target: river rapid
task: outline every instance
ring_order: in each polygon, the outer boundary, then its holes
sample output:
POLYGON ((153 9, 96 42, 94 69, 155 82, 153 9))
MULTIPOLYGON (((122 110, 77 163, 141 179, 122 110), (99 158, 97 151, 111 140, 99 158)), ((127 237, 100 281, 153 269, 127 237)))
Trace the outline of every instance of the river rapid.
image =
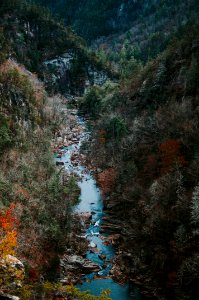
POLYGON ((79 201, 79 203, 75 209, 75 212, 81 215, 87 214, 91 217, 84 236, 89 241, 89 248, 86 254, 86 258, 99 265, 100 271, 85 275, 82 279, 82 284, 78 284, 77 287, 82 291, 90 290, 91 294, 98 296, 101 290, 110 289, 111 291, 110 297, 114 300, 140 300, 141 298, 138 288, 136 286, 128 284, 122 285, 114 281, 110 276, 110 271, 112 267, 112 261, 115 256, 115 250, 112 244, 106 242, 106 240, 109 235, 108 231, 103 231, 100 227, 103 223, 103 218, 105 215, 103 211, 103 202, 100 190, 92 173, 80 160, 75 164, 72 157, 80 155, 80 150, 82 143, 86 141, 89 135, 85 128, 85 121, 76 114, 75 113, 76 123, 82 130, 77 140, 69 145, 64 147, 62 156, 57 158, 56 161, 63 164, 67 173, 76 175, 78 179, 78 184, 81 191, 79 201))

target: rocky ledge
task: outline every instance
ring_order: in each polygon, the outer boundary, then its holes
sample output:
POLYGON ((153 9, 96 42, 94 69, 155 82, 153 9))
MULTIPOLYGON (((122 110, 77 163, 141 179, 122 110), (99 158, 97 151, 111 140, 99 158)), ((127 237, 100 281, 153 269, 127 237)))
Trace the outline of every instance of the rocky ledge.
POLYGON ((86 273, 96 272, 100 270, 100 267, 96 264, 89 260, 82 257, 83 256, 75 255, 64 255, 64 256, 61 260, 60 264, 64 271, 77 271, 78 274, 81 270, 81 272, 86 273))

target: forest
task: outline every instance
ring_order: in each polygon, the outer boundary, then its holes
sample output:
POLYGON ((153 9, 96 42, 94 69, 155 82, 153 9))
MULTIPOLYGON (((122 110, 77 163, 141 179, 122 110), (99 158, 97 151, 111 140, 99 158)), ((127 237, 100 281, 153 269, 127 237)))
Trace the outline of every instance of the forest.
MULTIPOLYGON (((101 232, 107 229, 116 251, 108 277, 119 283, 134 285, 139 289, 141 299, 180 300, 197 300, 199 292, 199 99, 199 28, 198 20, 199 4, 197 0, 174 1, 168 0, 117 1, 25 0, 1 0, 0 7, 0 299, 21 300, 60 299, 111 300, 110 292, 104 288, 99 296, 78 289, 71 279, 64 284, 59 280, 62 260, 68 253, 84 258, 86 251, 95 251, 87 246, 88 241, 80 238, 84 232, 82 219, 74 211, 80 200, 81 190, 78 177, 65 172, 55 161, 55 155, 68 147, 57 143, 65 129, 75 142, 78 127, 74 129, 74 114, 86 121, 89 138, 81 147, 80 153, 86 167, 93 175, 101 192, 105 216, 102 220, 101 232)), ((139 298, 125 298, 117 300, 135 299, 139 298)))

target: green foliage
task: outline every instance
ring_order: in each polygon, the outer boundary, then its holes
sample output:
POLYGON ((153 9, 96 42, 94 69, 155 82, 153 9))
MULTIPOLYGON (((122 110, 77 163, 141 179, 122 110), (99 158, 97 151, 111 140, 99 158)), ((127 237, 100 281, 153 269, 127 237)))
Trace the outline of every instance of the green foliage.
POLYGON ((5 61, 8 56, 9 48, 9 44, 4 35, 4 31, 2 27, 0 27, 0 64, 1 64, 5 61))
MULTIPOLYGON (((119 70, 123 79, 117 87, 101 88, 93 87, 89 89, 80 105, 81 111, 95 119, 94 134, 96 144, 92 143, 93 159, 101 168, 112 168, 117 175, 114 192, 110 194, 110 200, 115 204, 112 208, 115 217, 122 222, 123 247, 129 251, 128 263, 133 269, 122 269, 134 278, 138 275, 143 283, 151 277, 150 287, 159 293, 160 287, 175 299, 194 299, 198 292, 198 188, 196 184, 199 178, 197 153, 198 147, 198 41, 198 26, 190 23, 180 29, 169 44, 166 51, 143 68, 143 62, 156 56, 168 43, 169 35, 177 23, 182 24, 199 7, 195 1, 126 1, 123 10, 117 11, 123 1, 58 1, 42 1, 43 4, 50 4, 51 11, 55 12, 60 4, 67 6, 67 10, 61 8, 68 22, 90 41, 101 35, 108 35, 113 32, 129 30, 117 45, 117 39, 112 51, 106 50, 110 47, 105 42, 96 56, 85 50, 85 43, 69 28, 64 27, 62 21, 53 20, 48 10, 19 0, 6 1, 2 0, 0 6, 0 45, 1 49, 0 62, 4 62, 10 52, 32 70, 39 71, 43 61, 72 50, 74 54, 73 65, 69 73, 70 83, 83 89, 86 73, 86 65, 91 62, 100 68, 111 60, 119 70), (177 156, 172 146, 168 141, 177 146, 177 156), (161 26, 168 30, 163 35, 161 26), (170 24, 170 15, 175 16, 170 24), (7 39, 11 43, 7 49, 7 39), (161 151, 162 144, 165 150, 161 151)), ((21 221, 19 238, 21 242, 18 248, 19 253, 39 269, 48 255, 53 260, 54 254, 62 253, 70 242, 70 230, 74 224, 71 216, 72 206, 78 202, 79 189, 73 177, 63 186, 61 178, 62 173, 56 171, 49 149, 50 134, 40 127, 32 133, 29 127, 28 134, 16 126, 16 119, 22 123, 28 120, 30 124, 36 123, 37 107, 34 91, 27 77, 15 69, 0 75, 1 106, 0 125, 0 150, 1 158, 0 195, 1 205, 6 205, 14 201, 18 203, 16 211, 21 221)), ((47 284, 45 288, 48 299, 58 289, 80 299, 97 299, 72 287, 47 284)), ((106 299, 110 297, 105 291, 98 299, 106 299)), ((53 123, 53 129, 57 129, 59 124, 53 123)), ((27 289, 25 298, 31 297, 27 289)))
POLYGON ((72 66, 70 71, 71 81, 71 90, 74 86, 74 91, 76 86, 78 86, 78 88, 81 92, 82 94, 84 91, 86 75, 86 61, 88 60, 85 54, 81 50, 72 61, 72 66))
POLYGON ((13 190, 12 192, 13 188, 12 185, 5 176, 4 177, 2 173, 0 175, 0 210, 5 206, 9 206, 10 201, 11 197, 13 190))
MULTIPOLYGON (((0 162, 1 166, 0 183, 0 207, 8 206, 12 202, 17 203, 16 215, 20 221, 18 251, 26 260, 30 265, 34 265, 38 272, 45 272, 50 273, 48 265, 54 256, 63 252, 69 241, 69 234, 73 223, 72 214, 73 207, 77 202, 79 194, 79 189, 73 177, 63 186, 61 171, 57 172, 51 151, 51 143, 52 136, 49 131, 51 127, 51 118, 47 120, 44 108, 44 92, 36 77, 32 75, 22 67, 12 61, 8 61, 1 66, 2 70, 0 77, 1 107, 0 122, 0 162), (50 256, 46 259, 46 253, 50 256), (49 128, 45 128, 46 124, 49 128)), ((28 288, 24 287, 24 294, 30 295, 28 288)))
MULTIPOLYGON (((15 57, 18 61, 26 66, 26 68, 32 72, 37 72, 42 79, 45 79, 46 84, 50 92, 60 92, 64 93, 68 92, 80 95, 84 92, 84 87, 85 81, 88 77, 87 69, 89 65, 100 69, 104 66, 102 62, 92 51, 92 55, 86 47, 85 41, 80 36, 79 38, 70 27, 66 27, 60 18, 53 18, 49 10, 46 8, 35 5, 33 1, 28 1, 18 0, 19 5, 15 7, 12 1, 8 7, 0 11, 0 29, 0 46, 1 50, 0 57, 0 62, 10 56, 15 57), (52 68, 47 65, 44 67, 43 62, 62 55, 68 52, 74 58, 71 62, 71 67, 60 76, 60 71, 57 67, 52 68), (5 13, 9 11, 10 17, 5 13)), ((111 73, 108 63, 106 68, 109 73, 111 73)))
POLYGON ((93 296, 88 292, 82 292, 77 288, 71 285, 72 286, 63 286, 60 284, 52 284, 48 282, 44 283, 44 289, 52 293, 53 292, 60 292, 61 295, 66 295, 70 297, 72 298, 70 299, 76 299, 77 296, 79 300, 111 300, 110 296, 109 298, 110 292, 109 290, 105 291, 102 291, 99 296, 93 296))
MULTIPOLYGON (((4 35, 10 42, 11 53, 14 52, 17 59, 28 67, 32 71, 39 71, 43 60, 56 55, 61 54, 72 48, 77 49, 84 48, 84 41, 75 35, 70 28, 66 28, 60 21, 53 19, 48 9, 37 6, 30 1, 16 0, 4 1, 1 3, 0 10, 1 19, 0 24, 4 29, 4 35), (18 22, 7 19, 6 12, 11 12, 11 19, 16 20, 17 17, 18 22)), ((0 36, 0 41, 3 41, 2 34, 0 36)), ((5 52, 6 45, 3 46, 5 52)))
POLYGON ((64 187, 64 193, 65 193, 67 197, 69 202, 73 205, 77 205, 79 201, 80 189, 75 178, 76 177, 70 176, 67 183, 64 187))
POLYGON ((81 35, 89 40, 102 34, 107 34, 112 32, 112 25, 108 22, 107 18, 111 17, 114 9, 114 14, 117 9, 117 5, 119 1, 111 0, 100 2, 96 0, 92 1, 88 0, 83 2, 82 3, 76 0, 59 1, 53 2, 55 1, 36 0, 36 2, 49 7, 53 12, 61 15, 66 21, 67 25, 73 25, 74 29, 81 35), (89 28, 86 24, 90 24, 89 28), (95 8, 98 7, 98 10, 95 8))
POLYGON ((57 201, 58 198, 59 200, 60 194, 62 191, 62 189, 60 183, 60 175, 59 173, 55 173, 51 178, 49 183, 48 185, 48 189, 50 193, 52 196, 53 201, 57 201))
POLYGON ((14 143, 13 135, 10 129, 9 130, 8 122, 5 117, 4 115, 0 114, 0 154, 2 154, 7 148, 11 147, 14 143))
POLYGON ((111 139, 112 138, 116 140, 118 143, 121 139, 121 138, 125 136, 128 132, 125 122, 120 116, 115 116, 111 118, 105 129, 107 130, 107 137, 111 139))
POLYGON ((0 107, 2 112, 0 116, 0 150, 1 154, 7 149, 17 145, 25 148, 24 135, 25 131, 31 128, 33 129, 35 125, 41 122, 41 106, 44 99, 44 95, 41 91, 41 86, 39 91, 40 95, 36 91, 33 86, 33 83, 20 66, 14 63, 6 62, 2 67, 2 71, 0 74, 0 84, 1 102, 0 107))
MULTIPOLYGON (((58 15, 62 17, 67 25, 70 25, 75 31, 86 39, 89 43, 97 40, 97 46, 100 45, 104 48, 110 60, 117 61, 115 59, 127 40, 131 46, 140 45, 139 55, 134 58, 145 62, 156 57, 160 52, 164 50, 167 45, 171 35, 173 35, 178 27, 186 23, 190 19, 198 20, 199 5, 197 0, 171 1, 143 0, 137 1, 109 0, 105 1, 93 0, 77 1, 79 0, 60 0, 56 1, 38 0, 34 2, 44 5, 50 9, 54 15, 58 15)), ((101 53, 101 57, 105 55, 101 53)))
POLYGON ((101 292, 99 296, 93 296, 89 291, 83 292, 82 292, 77 288, 72 285, 64 285, 60 283, 54 283, 46 281, 42 284, 35 284, 37 285, 31 284, 24 284, 23 287, 19 288, 14 292, 25 300, 35 299, 35 295, 39 300, 42 296, 42 299, 54 299, 55 295, 57 295, 57 297, 70 297, 71 300, 76 300, 74 299, 83 300, 111 300, 110 295, 110 290, 102 291, 101 292))
POLYGON ((12 0, 8 1, 4 0, 1 0, 0 7, 0 14, 4 13, 8 13, 13 11, 11 10, 19 9, 22 4, 24 4, 24 1, 22 0, 12 0))
POLYGON ((99 114, 101 109, 101 100, 100 89, 97 87, 91 87, 87 92, 85 96, 84 97, 83 101, 80 105, 80 110, 85 114, 90 114, 92 118, 96 118, 99 114))
POLYGON ((32 84, 31 83, 27 76, 21 73, 20 72, 16 67, 5 72, 0 74, 0 81, 5 87, 6 88, 10 87, 9 88, 12 92, 16 91, 16 93, 20 93, 24 99, 25 101, 30 103, 35 104, 35 95, 32 84))
POLYGON ((152 66, 151 67, 152 72, 146 70, 145 75, 148 78, 143 81, 143 82, 142 86, 140 90, 141 95, 146 104, 150 105, 151 108, 154 108, 162 102, 166 100, 166 92, 164 95, 162 92, 167 81, 166 82, 167 76, 167 70, 164 62, 163 60, 160 62, 158 62, 152 66))
POLYGON ((129 58, 131 59, 125 60, 120 60, 119 64, 120 72, 123 78, 128 78, 134 76, 135 76, 139 73, 142 68, 142 66, 141 62, 137 61, 134 57, 129 58))

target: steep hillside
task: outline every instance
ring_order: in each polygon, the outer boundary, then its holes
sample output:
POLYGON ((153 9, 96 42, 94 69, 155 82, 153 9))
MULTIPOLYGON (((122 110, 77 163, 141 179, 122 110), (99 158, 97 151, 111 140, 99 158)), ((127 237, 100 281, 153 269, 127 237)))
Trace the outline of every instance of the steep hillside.
POLYGON ((110 68, 104 65, 94 53, 90 53, 86 47, 84 40, 77 36, 70 28, 66 28, 60 21, 54 20, 48 10, 28 3, 28 1, 20 0, 8 2, 3 0, 0 5, 0 17, 1 15, 0 26, 1 30, 0 35, 0 42, 5 45, 2 59, 11 56, 16 58, 19 62, 24 64, 28 70, 38 73, 39 77, 45 81, 48 91, 53 92, 59 92, 80 95, 82 94, 86 85, 91 85, 96 82, 100 84, 104 83, 107 77, 111 72, 110 68))
MULTIPOLYGON (((62 85, 68 84, 70 92, 77 93, 83 93, 83 88, 78 89, 80 77, 90 70, 91 75, 82 79, 82 85, 85 89, 84 81, 90 79, 87 85, 92 84, 100 77, 98 70, 100 63, 95 56, 91 57, 84 46, 82 40, 58 22, 54 20, 47 11, 35 6, 29 5, 26 1, 14 0, 12 1, 1 1, 0 6, 0 124, 0 299, 53 299, 55 294, 60 291, 65 295, 70 295, 70 299, 96 299, 87 293, 83 294, 71 286, 63 285, 54 279, 60 275, 60 257, 69 248, 73 254, 82 254, 86 248, 86 241, 77 241, 76 235, 81 234, 82 227, 79 218, 73 214, 73 206, 78 203, 79 189, 74 176, 63 173, 62 169, 56 167, 53 155, 53 147, 60 138, 59 133, 63 125, 67 126, 69 117, 63 114, 63 110, 66 109, 66 99, 62 96, 52 94, 56 91, 66 92, 58 83, 55 88, 50 78, 55 76, 55 65, 50 72, 45 64, 51 64, 51 60, 59 61, 58 55, 63 55, 63 61, 70 52, 71 61, 68 73, 78 65, 80 59, 83 70, 78 75, 76 70, 75 77, 71 76, 71 81, 63 80, 62 85), (49 81, 42 82, 41 78, 49 76, 49 81), (52 98, 48 96, 45 86, 51 92, 52 98)), ((98 299, 108 299, 107 293, 103 293, 98 299)), ((71 124, 67 128, 70 134, 71 124)), ((103 77, 107 77, 105 70, 103 77)))
POLYGON ((106 66, 111 66, 111 69, 120 74, 120 77, 124 78, 136 73, 148 61, 156 57, 162 51, 166 48, 169 42, 179 28, 186 24, 198 22, 199 5, 197 0, 175 1, 165 1, 157 0, 149 1, 145 0, 139 1, 123 1, 119 0, 115 1, 74 1, 66 0, 60 1, 36 0, 50 9, 54 15, 61 15, 65 23, 72 26, 71 27, 77 32, 86 39, 95 51, 98 58, 106 66))
POLYGON ((119 248, 119 253, 113 273, 120 281, 125 272, 129 279, 145 286, 146 292, 160 299, 197 299, 199 290, 198 273, 199 266, 198 255, 198 187, 199 175, 198 171, 199 137, 198 127, 199 91, 198 87, 199 63, 199 33, 197 25, 184 26, 184 28, 161 55, 149 63, 138 73, 118 85, 107 85, 104 89, 93 88, 87 93, 80 107, 82 112, 90 115, 91 119, 95 119, 93 135, 92 149, 90 155, 91 162, 96 164, 97 176, 99 183, 104 190, 105 204, 110 214, 110 218, 105 222, 103 228, 108 228, 115 233, 123 233, 117 237, 119 248))
POLYGON ((20 294, 25 297, 25 288, 21 290, 21 283, 24 279, 24 265, 26 266, 26 283, 30 284, 38 280, 40 276, 48 271, 49 276, 52 262, 68 243, 67 238, 72 220, 71 213, 72 206, 78 195, 78 188, 69 187, 71 203, 66 205, 67 194, 66 187, 61 184, 60 175, 53 162, 50 143, 52 136, 52 121, 45 108, 47 100, 46 93, 43 86, 34 75, 13 60, 8 60, 0 65, 0 167, 1 171, 0 178, 0 236, 1 240, 0 247, 0 280, 1 284, 0 293, 5 292, 20 294), (15 258, 10 256, 16 254, 23 264, 15 258), (65 215, 60 215, 59 209, 65 211, 65 215), (15 264, 20 266, 14 268, 15 264), (56 200, 56 206, 53 205, 56 200))
POLYGON ((58 1, 44 0, 34 0, 48 7, 54 14, 61 15, 67 25, 71 25, 73 29, 95 47, 99 47, 107 51, 107 47, 112 49, 118 52, 123 46, 125 41, 129 41, 135 47, 139 47, 141 52, 139 57, 146 61, 149 58, 153 57, 159 53, 164 48, 170 34, 174 32, 179 26, 185 24, 191 18, 197 18, 197 13, 199 8, 197 0, 174 1, 168 0, 164 1, 158 0, 146 1, 148 0, 129 0, 125 1, 121 0, 111 0, 107 1, 91 0, 80 1, 62 0, 58 1))
POLYGON ((107 53, 110 60, 114 60, 118 61, 117 56, 115 58, 115 52, 120 52, 127 48, 129 53, 130 51, 132 56, 138 58, 145 62, 157 56, 160 52, 164 50, 173 33, 181 26, 186 24, 191 20, 197 20, 197 17, 199 9, 198 1, 193 0, 179 1, 172 1, 168 0, 164 1, 157 0, 153 1, 128 1, 131 3, 124 3, 119 18, 115 20, 118 25, 121 21, 120 29, 116 30, 116 32, 106 37, 99 38, 94 44, 94 46, 99 48, 107 53), (134 4, 138 6, 138 9, 134 8, 134 4))

